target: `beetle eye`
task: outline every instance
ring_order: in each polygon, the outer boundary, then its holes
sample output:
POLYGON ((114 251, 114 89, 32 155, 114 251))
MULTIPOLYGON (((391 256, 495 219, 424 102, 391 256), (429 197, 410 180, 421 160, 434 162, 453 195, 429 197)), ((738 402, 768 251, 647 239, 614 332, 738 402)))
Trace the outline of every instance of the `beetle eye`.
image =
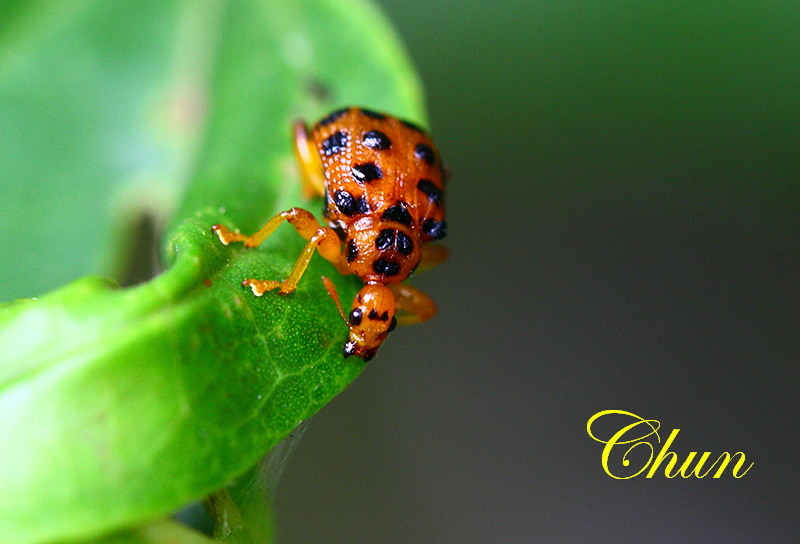
POLYGON ((354 308, 350 313, 348 317, 349 323, 356 326, 360 325, 362 321, 362 316, 363 316, 361 308, 354 308))
POLYGON ((396 328, 397 324, 397 320, 395 316, 393 316, 390 324, 388 328, 387 332, 391 332, 396 328))

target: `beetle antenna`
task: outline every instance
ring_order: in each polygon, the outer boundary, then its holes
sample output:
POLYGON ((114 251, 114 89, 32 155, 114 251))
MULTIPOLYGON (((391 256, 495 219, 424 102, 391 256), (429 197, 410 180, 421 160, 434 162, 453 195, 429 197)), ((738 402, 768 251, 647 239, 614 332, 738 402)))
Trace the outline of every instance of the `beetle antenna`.
POLYGON ((329 295, 335 303, 339 313, 342 318, 349 327, 349 322, 344 312, 338 293, 334 284, 328 277, 322 276, 321 278, 324 285, 329 295))

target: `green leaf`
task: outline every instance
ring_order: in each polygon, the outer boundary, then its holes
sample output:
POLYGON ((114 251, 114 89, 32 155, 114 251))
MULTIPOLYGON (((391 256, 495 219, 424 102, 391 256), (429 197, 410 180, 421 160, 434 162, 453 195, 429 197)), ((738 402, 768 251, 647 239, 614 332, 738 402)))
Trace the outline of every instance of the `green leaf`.
MULTIPOLYGON (((134 131, 133 140, 175 156, 164 161, 173 166, 152 169, 164 175, 165 195, 185 181, 186 191, 165 238, 164 252, 169 268, 154 280, 122 290, 106 279, 86 277, 35 300, 20 300, 0 306, 0 457, 5 465, 0 480, 5 499, 0 506, 0 542, 27 543, 90 538, 156 519, 224 486, 249 470, 269 449, 348 385, 364 369, 360 360, 342 359, 341 350, 347 331, 319 279, 323 274, 333 278, 344 299, 354 295, 358 281, 337 276, 331 264, 316 256, 295 293, 284 298, 271 292, 258 299, 240 287, 243 277, 285 278, 304 241, 286 225, 256 250, 222 246, 209 229, 218 222, 250 233, 276 212, 296 204, 321 209, 321 202, 302 203, 291 148, 290 124, 297 116, 312 120, 337 107, 357 103, 423 122, 421 94, 410 64, 390 27, 372 5, 363 1, 222 1, 210 3, 180 2, 115 3, 88 2, 63 22, 25 12, 25 25, 49 20, 46 29, 0 33, 0 41, 15 52, 0 56, 0 70, 20 70, 19 54, 24 53, 28 73, 41 57, 53 60, 52 35, 71 36, 65 43, 75 53, 103 50, 105 66, 117 68, 127 95, 135 95, 140 71, 148 93, 161 93, 156 102, 170 104, 164 118, 177 120, 187 107, 192 116, 176 144, 163 145, 163 133, 142 122, 120 127, 120 115, 92 115, 81 127, 83 139, 59 123, 53 130, 83 150, 77 156, 89 162, 105 134, 134 131), (128 29, 136 40, 156 28, 175 41, 170 47, 164 35, 156 36, 157 49, 137 53, 115 42, 114 28, 128 29), (138 58, 141 64, 161 67, 151 73, 131 61, 138 58)), ((84 110, 119 107, 120 96, 81 96, 79 83, 61 98, 77 119, 84 110)), ((110 169, 96 171, 71 154, 64 177, 94 186, 93 198, 110 169)), ((56 163, 59 151, 42 146, 35 157, 56 163)), ((27 169, 0 171, 25 185, 27 169)), ((9 110, 20 123, 30 101, 20 100, 22 111, 9 110)), ((39 2, 26 10, 52 10, 57 3, 39 2)), ((134 211, 148 208, 148 199, 133 198, 134 211)), ((40 194, 56 210, 59 194, 40 194)), ((0 74, 0 87, 11 88, 11 79, 0 74)), ((139 165, 131 164, 130 176, 140 176, 139 165)), ((124 178, 124 169, 117 164, 116 178, 124 178)), ((165 208, 156 202, 154 216, 165 208)))
POLYGON ((39 294, 88 273, 94 273, 109 250, 113 223, 133 217, 147 205, 149 214, 163 216, 163 210, 173 201, 177 187, 184 186, 190 143, 198 138, 201 131, 176 121, 188 69, 176 64, 190 26, 177 1, 142 0, 138 9, 109 2, 40 0, 0 4, 0 228, 7 234, 0 243, 5 262, 0 283, 0 300, 39 294))
POLYGON ((97 544, 213 544, 213 540, 174 521, 166 520, 160 520, 131 530, 127 530, 107 537, 97 544))

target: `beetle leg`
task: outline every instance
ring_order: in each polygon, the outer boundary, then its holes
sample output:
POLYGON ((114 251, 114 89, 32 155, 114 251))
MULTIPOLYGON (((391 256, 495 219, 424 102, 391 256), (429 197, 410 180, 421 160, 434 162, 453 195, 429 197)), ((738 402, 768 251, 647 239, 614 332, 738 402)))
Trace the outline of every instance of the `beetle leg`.
POLYGON ((294 126, 294 147, 295 153, 300 169, 302 180, 302 190, 303 196, 307 199, 317 196, 322 197, 325 191, 325 180, 324 169, 316 145, 310 136, 307 127, 303 121, 297 121, 294 126))
POLYGON ((437 305, 429 296, 422 291, 409 285, 397 283, 386 286, 393 292, 395 298, 396 316, 399 324, 404 325, 409 325, 419 323, 427 320, 434 316, 437 312, 437 305))
POLYGON ((283 221, 289 222, 304 239, 309 240, 321 226, 317 219, 305 209, 295 207, 278 214, 272 218, 254 234, 249 236, 238 232, 234 232, 219 223, 212 226, 212 231, 216 232, 221 242, 225 245, 235 242, 244 242, 245 247, 252 248, 257 247, 276 230, 283 221))
POLYGON ((427 243, 422 248, 422 254, 420 264, 417 268, 417 271, 426 271, 440 264, 446 260, 449 254, 449 253, 446 247, 437 244, 427 243))
POLYGON ((333 283, 328 277, 322 276, 322 281, 330 297, 332 298, 341 317, 348 326, 349 328, 350 324, 348 318, 343 309, 339 295, 337 289, 333 283))
POLYGON ((272 218, 255 234, 248 236, 237 232, 233 232, 226 227, 218 224, 213 226, 212 230, 216 232, 222 243, 226 245, 232 242, 244 242, 245 247, 258 247, 284 221, 289 222, 302 237, 308 241, 301 253, 287 279, 282 282, 270 280, 246 279, 242 284, 250 287, 256 296, 261 296, 266 291, 279 288, 279 294, 288 294, 294 291, 299 281, 306 269, 315 251, 319 252, 322 257, 340 267, 342 259, 341 250, 341 243, 335 231, 327 227, 322 227, 315 217, 305 209, 295 207, 279 214, 272 218))

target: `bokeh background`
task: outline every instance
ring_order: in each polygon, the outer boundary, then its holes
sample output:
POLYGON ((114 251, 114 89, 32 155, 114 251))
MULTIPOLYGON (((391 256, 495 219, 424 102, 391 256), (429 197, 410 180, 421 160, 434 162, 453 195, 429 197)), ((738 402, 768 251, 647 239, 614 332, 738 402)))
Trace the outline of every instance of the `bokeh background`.
MULTIPOLYGON (((310 422, 286 468, 277 496, 280 543, 677 543, 800 543, 798 446, 800 335, 800 12, 795 2, 716 2, 383 0, 379 2, 398 28, 425 82, 432 132, 453 173, 447 197, 451 260, 414 281, 440 303, 440 315, 426 324, 396 331, 361 377, 310 422), (586 421, 597 411, 619 408, 662 423, 662 436, 681 428, 673 451, 744 452, 755 465, 743 479, 611 479, 600 466, 601 445, 585 434, 586 421)), ((179 177, 186 167, 128 128, 154 97, 141 94, 172 69, 167 62, 143 63, 141 58, 169 58, 163 38, 176 12, 165 3, 150 0, 138 34, 135 20, 113 35, 88 20, 83 36, 59 36, 56 45, 80 52, 85 37, 102 42, 101 51, 29 65, 14 49, 0 47, 0 65, 31 88, 6 94, 29 108, 0 108, 0 217, 4 299, 39 293, 87 272, 69 253, 111 246, 96 224, 109 216, 105 179, 135 169, 142 177, 119 202, 141 199, 143 209, 158 203, 148 191, 159 179, 179 177), (61 201, 38 199, 47 188, 8 181, 57 176, 67 188, 61 201), (18 228, 42 224, 76 203, 69 228, 18 228), (104 55, 122 57, 127 81, 102 70, 104 55), (50 134, 31 129, 50 117, 60 121, 50 134), (78 145, 58 135, 66 128, 86 136, 78 145), (107 134, 90 130, 99 118, 113 121, 107 134), (107 162, 92 162, 122 148, 131 153, 107 162), (75 82, 93 81, 87 92, 75 82)), ((165 139, 185 152, 192 125, 173 118, 164 123, 165 139)), ((0 46, 30 38, 7 33, 14 25, 0 25, 0 46)), ((40 24, 58 26, 59 9, 40 24)))
POLYGON ((440 313, 431 323, 397 331, 359 381, 313 419, 288 465, 278 496, 282 542, 410 543, 563 542, 567 543, 800 542, 798 447, 800 286, 800 10, 790 3, 713 2, 403 1, 380 2, 398 27, 424 79, 433 131, 453 173, 448 196, 450 261, 416 280, 440 302, 440 313), (604 409, 620 409, 662 421, 662 436, 681 428, 673 451, 745 452, 755 465, 744 478, 613 480, 602 472, 599 445, 585 433, 587 419, 604 409))

